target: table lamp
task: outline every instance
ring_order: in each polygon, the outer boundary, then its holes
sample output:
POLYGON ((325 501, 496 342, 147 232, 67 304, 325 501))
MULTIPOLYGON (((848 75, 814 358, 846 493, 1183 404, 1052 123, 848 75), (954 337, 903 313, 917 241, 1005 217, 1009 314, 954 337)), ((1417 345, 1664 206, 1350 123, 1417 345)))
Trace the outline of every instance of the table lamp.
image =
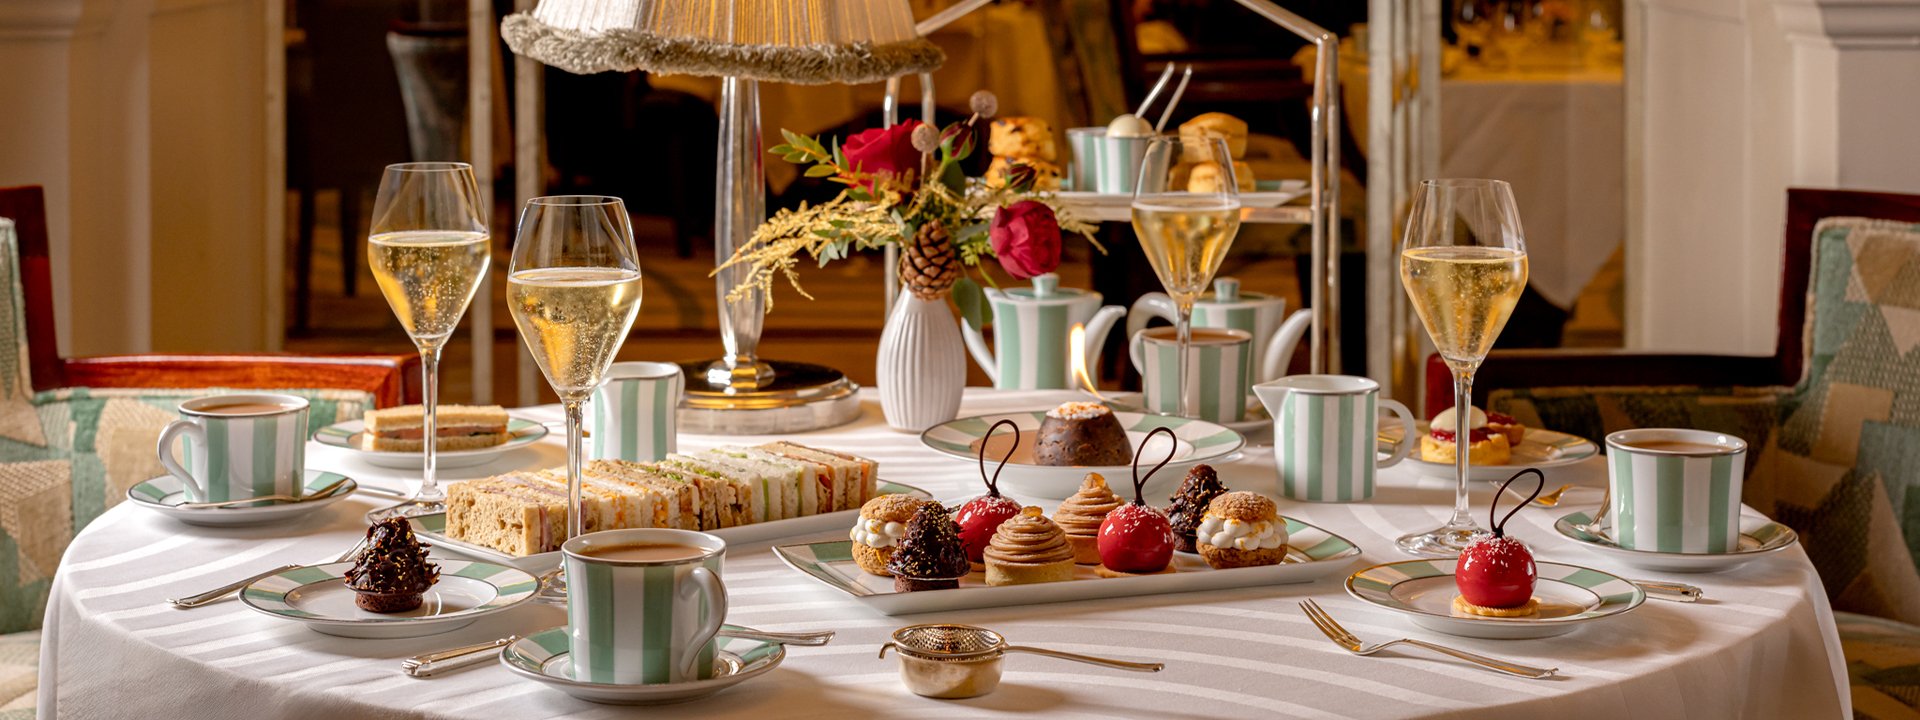
MULTIPOLYGON (((908 0, 542 0, 532 11, 513 14, 502 21, 502 36, 514 53, 575 73, 640 70, 655 73, 722 77, 716 183, 715 262, 728 260, 765 218, 763 153, 757 86, 759 81, 811 84, 878 82, 904 74, 932 72, 945 61, 945 53, 918 33, 908 0)), ((838 370, 815 364, 760 359, 757 354, 766 298, 758 290, 731 302, 726 297, 748 269, 743 264, 715 275, 724 356, 682 364, 689 381, 679 420, 681 431, 720 434, 769 434, 797 432, 842 424, 859 416, 857 387, 838 370)))

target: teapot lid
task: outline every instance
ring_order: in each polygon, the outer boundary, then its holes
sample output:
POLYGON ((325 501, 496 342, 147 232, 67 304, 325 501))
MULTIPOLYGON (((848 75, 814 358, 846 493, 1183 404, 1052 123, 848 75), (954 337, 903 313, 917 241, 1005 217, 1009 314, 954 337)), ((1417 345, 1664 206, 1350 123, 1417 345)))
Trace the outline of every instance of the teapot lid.
POLYGON ((1241 291, 1241 283, 1237 278, 1229 277, 1220 277, 1215 279, 1212 293, 1201 298, 1200 303, 1208 304, 1264 303, 1273 300, 1274 296, 1265 293, 1241 291))
POLYGON ((1089 291, 1076 288, 1059 288, 1059 276, 1054 273, 1045 273, 1031 278, 1031 288, 1009 288, 1004 292, 1007 296, 1023 300, 1046 301, 1062 301, 1069 302, 1083 299, 1089 296, 1089 291))

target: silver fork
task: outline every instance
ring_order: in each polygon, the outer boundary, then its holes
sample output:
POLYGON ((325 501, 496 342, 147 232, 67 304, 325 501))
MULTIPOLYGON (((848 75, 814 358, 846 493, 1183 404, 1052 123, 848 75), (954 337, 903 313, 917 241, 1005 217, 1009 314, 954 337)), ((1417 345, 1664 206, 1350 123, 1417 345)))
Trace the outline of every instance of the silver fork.
MULTIPOLYGON (((286 564, 201 593, 180 598, 167 599, 167 602, 177 608, 192 608, 209 604, 239 591, 257 581, 302 566, 295 564, 286 564)), ((349 550, 338 557, 333 562, 345 562, 357 555, 367 542, 363 536, 360 541, 349 550)))
POLYGON ((1335 621, 1312 600, 1308 599, 1300 603, 1300 607, 1319 630, 1338 645, 1356 655, 1368 656, 1388 647, 1398 644, 1407 644, 1428 649, 1470 662, 1491 670, 1530 679, 1541 679, 1554 676, 1558 668, 1541 669, 1500 660, 1415 639, 1401 639, 1380 643, 1364 644, 1335 621))

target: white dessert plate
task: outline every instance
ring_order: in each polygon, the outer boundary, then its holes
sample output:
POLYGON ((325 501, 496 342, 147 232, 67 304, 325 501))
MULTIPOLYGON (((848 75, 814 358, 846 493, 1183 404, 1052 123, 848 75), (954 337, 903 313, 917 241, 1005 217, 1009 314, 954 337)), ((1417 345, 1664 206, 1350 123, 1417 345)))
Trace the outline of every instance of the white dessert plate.
POLYGON ((344 573, 355 564, 349 561, 294 568, 254 582, 241 591, 241 602, 260 613, 301 622, 319 633, 356 638, 407 638, 442 633, 463 627, 481 617, 506 610, 534 597, 540 582, 527 572, 490 563, 430 557, 440 568, 440 578, 425 594, 420 608, 398 613, 374 613, 356 607, 356 593, 344 583, 344 573))
POLYGON ((332 504, 354 493, 358 488, 357 482, 338 473, 308 470, 304 474, 304 486, 309 492, 323 489, 343 479, 343 483, 324 495, 297 502, 269 502, 214 508, 194 508, 185 506, 188 501, 178 478, 168 475, 137 483, 128 489, 127 498, 136 505, 168 516, 185 523, 206 526, 238 526, 271 523, 305 515, 332 504))
POLYGON ((600 703, 627 705, 656 705, 678 703, 707 697, 765 673, 780 665, 786 656, 784 646, 775 643, 726 637, 716 637, 715 678, 677 683, 641 684, 592 683, 573 679, 570 655, 570 638, 566 625, 531 634, 507 645, 500 654, 501 662, 511 671, 582 700, 600 703))
POLYGON ((1286 519, 1289 536, 1287 559, 1278 565, 1217 570, 1210 567, 1199 555, 1175 552, 1170 573, 1113 578, 1101 578, 1092 566, 1076 566, 1073 580, 1046 583, 988 586, 981 571, 970 573, 955 589, 895 592, 892 578, 865 574, 853 560, 850 540, 774 547, 775 554, 790 567, 882 614, 895 615, 1130 596, 1310 582, 1342 572, 1362 551, 1348 539, 1290 517, 1286 519))
POLYGON ((1686 553, 1650 551, 1622 548, 1605 536, 1589 532, 1585 528, 1591 521, 1591 512, 1575 512, 1559 518, 1554 527, 1559 533, 1595 553, 1635 568, 1656 571, 1688 573, 1727 570, 1785 549, 1797 542, 1797 533, 1790 528, 1760 516, 1742 514, 1740 521, 1738 549, 1727 553, 1686 553))
MULTIPOLYGON (((1273 421, 1255 395, 1248 395, 1246 412, 1243 420, 1235 422, 1222 422, 1218 424, 1240 433, 1250 439, 1260 432, 1271 432, 1273 421)), ((1116 410, 1146 414, 1152 412, 1145 408, 1143 394, 1136 392, 1120 392, 1106 396, 1108 405, 1116 410)))
MULTIPOLYGON (((1530 468, 1543 470, 1577 463, 1598 454, 1600 448, 1589 440, 1565 433, 1528 426, 1520 446, 1513 449, 1510 463, 1490 466, 1473 465, 1468 469, 1471 480, 1498 482, 1506 479, 1516 472, 1530 468)), ((1430 462, 1422 459, 1417 441, 1405 463, 1419 473, 1430 477, 1453 478, 1455 471, 1453 463, 1430 462)), ((1401 427, 1396 423, 1390 426, 1383 423, 1380 432, 1381 440, 1388 443, 1398 442, 1401 427)), ((1424 435, 1430 426, 1426 421, 1416 422, 1416 430, 1424 435)))
MULTIPOLYGON (((1277 207, 1300 197, 1308 191, 1308 183, 1303 180, 1290 179, 1286 180, 1256 182, 1256 191, 1241 193, 1237 196, 1243 207, 1266 208, 1277 207)), ((1132 193, 1102 193, 1089 191, 1061 190, 1055 194, 1062 203, 1073 205, 1129 207, 1133 199, 1132 193)))
MULTIPOLYGON (((999 474, 1000 490, 1017 495, 1063 500, 1076 492, 1087 473, 1096 471, 1111 479, 1131 477, 1131 466, 1042 466, 1033 462, 1034 437, 1047 411, 1043 410, 962 418, 932 427, 920 435, 922 443, 937 452, 973 465, 979 461, 980 444, 991 427, 1002 418, 1013 421, 1020 435, 1019 446, 999 474)), ((1149 468, 1167 454, 1165 438, 1155 438, 1143 448, 1142 444, 1153 429, 1163 426, 1172 430, 1175 440, 1174 459, 1145 486, 1150 497, 1163 497, 1191 466, 1203 463, 1222 463, 1232 459, 1246 442, 1241 433, 1221 425, 1200 420, 1115 410, 1113 414, 1126 430, 1132 450, 1145 456, 1142 464, 1149 468)), ((1015 437, 1010 433, 1002 432, 985 441, 989 468, 995 466, 1015 437)), ((1131 500, 1131 488, 1116 482, 1115 493, 1131 500)))
POLYGON ((1352 574, 1345 583, 1349 594, 1366 603, 1403 614, 1417 627, 1465 637, 1500 639, 1546 638, 1570 632, 1588 622, 1614 617, 1639 607, 1646 599, 1645 592, 1634 583, 1600 570, 1536 560, 1537 580, 1534 594, 1540 609, 1533 616, 1513 618, 1485 617, 1454 611, 1452 601, 1459 594, 1454 577, 1455 558, 1402 561, 1373 566, 1352 574))
MULTIPOLYGON (((398 452, 365 450, 361 444, 365 421, 356 419, 341 422, 321 428, 314 435, 314 440, 324 445, 346 450, 363 460, 376 466, 405 469, 421 469, 424 462, 421 451, 398 452)), ((538 422, 515 418, 508 422, 508 440, 500 445, 477 449, 440 451, 436 455, 437 467, 444 469, 470 467, 490 462, 506 452, 535 442, 545 437, 549 431, 545 425, 538 422)))
MULTIPOLYGON (((415 534, 432 542, 434 546, 452 553, 510 566, 531 573, 540 574, 558 567, 561 561, 561 552, 555 551, 527 556, 512 556, 492 548, 463 542, 445 535, 445 513, 433 513, 408 518, 415 534)), ((732 544, 750 543, 834 530, 849 530, 858 516, 860 511, 856 508, 836 512, 706 531, 732 544)), ((880 480, 877 487, 879 494, 905 494, 925 499, 932 499, 932 495, 921 488, 880 480)))

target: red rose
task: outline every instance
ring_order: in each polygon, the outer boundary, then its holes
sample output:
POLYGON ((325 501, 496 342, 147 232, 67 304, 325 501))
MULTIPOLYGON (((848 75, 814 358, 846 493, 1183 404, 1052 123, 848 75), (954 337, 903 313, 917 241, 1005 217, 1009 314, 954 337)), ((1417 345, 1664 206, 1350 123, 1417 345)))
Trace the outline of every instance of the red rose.
POLYGON ((842 145, 842 152, 850 168, 866 173, 876 175, 883 173, 900 174, 909 171, 919 171, 921 152, 913 147, 911 140, 912 132, 922 123, 909 119, 888 128, 869 129, 849 137, 842 145))
POLYGON ((1016 278, 1025 279, 1051 272, 1061 263, 1061 233, 1055 214, 1049 206, 1039 201, 1027 200, 999 208, 996 212, 989 230, 990 245, 1001 266, 1016 278))

